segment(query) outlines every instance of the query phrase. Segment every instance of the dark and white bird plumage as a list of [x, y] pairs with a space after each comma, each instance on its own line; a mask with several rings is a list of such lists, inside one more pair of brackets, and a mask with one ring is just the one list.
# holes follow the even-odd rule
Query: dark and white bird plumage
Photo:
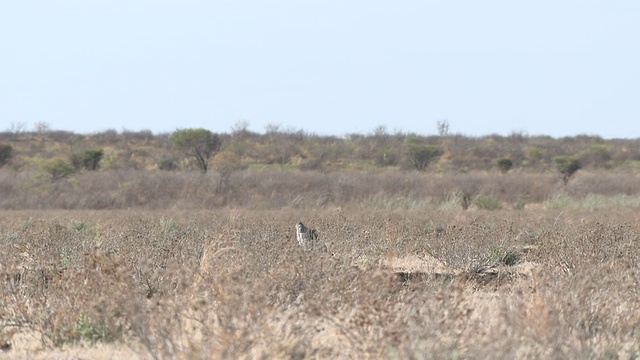
[[313, 244], [317, 241], [318, 237], [318, 232], [314, 229], [309, 229], [301, 221], [296, 224], [296, 236], [299, 246], [308, 246]]

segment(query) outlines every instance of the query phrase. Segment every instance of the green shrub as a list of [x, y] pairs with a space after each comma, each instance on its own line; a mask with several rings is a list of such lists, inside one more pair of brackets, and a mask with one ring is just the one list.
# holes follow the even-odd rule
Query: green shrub
[[557, 170], [561, 173], [564, 185], [566, 186], [569, 180], [582, 166], [577, 158], [568, 156], [554, 156], [554, 162]]
[[161, 158], [157, 163], [158, 169], [168, 171], [173, 171], [178, 169], [179, 167], [176, 163], [174, 159], [168, 158]]
[[542, 150], [541, 150], [537, 148], [531, 148], [530, 150], [529, 148], [528, 155], [529, 159], [533, 162], [537, 162], [541, 160], [542, 160], [543, 156]]
[[501, 245], [491, 250], [489, 257], [491, 262], [502, 264], [508, 266], [512, 266], [516, 265], [519, 260], [519, 256], [516, 252]]
[[54, 345], [59, 346], [66, 344], [84, 341], [90, 344], [94, 344], [98, 342], [105, 343], [113, 342], [122, 337], [124, 330], [122, 325], [113, 324], [113, 320], [101, 317], [96, 320], [89, 316], [83, 315], [79, 315], [74, 323], [68, 324], [63, 324], [50, 335]]
[[208, 169], [208, 160], [212, 157], [220, 150], [221, 144], [220, 137], [208, 130], [201, 128], [195, 129], [179, 129], [172, 133], [171, 140], [177, 148], [185, 152], [186, 154], [195, 158], [198, 167], [202, 173], [206, 173]]
[[100, 161], [103, 157], [104, 153], [102, 149], [91, 149], [80, 153], [72, 154], [71, 161], [73, 165], [77, 170], [84, 169], [93, 171], [98, 169]]
[[502, 205], [498, 200], [493, 197], [486, 195], [480, 195], [474, 199], [473, 204], [477, 206], [478, 208], [488, 210], [494, 210], [499, 209], [503, 206]]
[[547, 210], [564, 209], [569, 208], [574, 206], [575, 200], [563, 192], [554, 194], [546, 200], [543, 204], [543, 208]]
[[80, 231], [84, 230], [86, 227], [86, 225], [84, 221], [71, 220], [71, 228], [74, 230], [79, 232]]
[[507, 173], [513, 166], [513, 162], [509, 159], [505, 158], [501, 158], [496, 161], [499, 171], [503, 174]]
[[604, 143], [595, 143], [590, 145], [589, 150], [583, 152], [580, 156], [580, 162], [585, 165], [587, 164], [592, 167], [599, 168], [605, 168], [610, 166], [610, 160], [612, 159], [612, 155], [608, 145]]
[[426, 169], [431, 161], [442, 154], [442, 152], [440, 148], [434, 145], [410, 145], [407, 152], [409, 161], [414, 168], [419, 171]]
[[13, 150], [12, 146], [5, 144], [0, 144], [0, 167], [1, 167], [9, 162], [13, 156]]
[[63, 158], [54, 158], [50, 159], [46, 159], [39, 162], [38, 167], [49, 175], [52, 182], [73, 174], [75, 170], [73, 166]]

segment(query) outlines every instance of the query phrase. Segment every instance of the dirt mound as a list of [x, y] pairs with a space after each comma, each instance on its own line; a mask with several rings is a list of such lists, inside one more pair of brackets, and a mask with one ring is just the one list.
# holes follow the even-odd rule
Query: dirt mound
[[383, 269], [389, 269], [399, 281], [403, 282], [412, 281], [423, 281], [431, 279], [458, 279], [472, 282], [476, 285], [502, 284], [506, 282], [511, 283], [519, 279], [527, 279], [533, 277], [533, 272], [536, 268], [536, 264], [531, 262], [524, 262], [511, 266], [496, 264], [483, 265], [469, 270], [458, 269], [448, 266], [442, 261], [432, 256], [406, 255], [408, 256], [390, 256], [383, 260], [382, 265]]

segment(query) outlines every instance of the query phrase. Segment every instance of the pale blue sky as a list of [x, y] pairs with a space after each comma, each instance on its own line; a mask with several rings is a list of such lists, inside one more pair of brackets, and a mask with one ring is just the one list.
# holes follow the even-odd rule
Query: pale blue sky
[[164, 132], [186, 127], [203, 127], [218, 132], [227, 132], [240, 120], [249, 121], [251, 131], [263, 132], [268, 123], [320, 134], [371, 133], [376, 126], [423, 134], [435, 134], [437, 120], [448, 120], [451, 132], [472, 135], [519, 132], [557, 136], [587, 134], [607, 137], [640, 137], [640, 1], [636, 0], [478, 0], [406, 1], [348, 0], [108, 0], [7, 0], [0, 3], [0, 132], [16, 124], [49, 123], [52, 129], [89, 133], [107, 129]]

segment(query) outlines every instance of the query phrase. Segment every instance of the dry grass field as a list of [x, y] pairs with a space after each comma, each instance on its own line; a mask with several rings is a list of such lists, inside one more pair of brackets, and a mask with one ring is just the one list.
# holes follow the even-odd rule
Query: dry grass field
[[[333, 208], [326, 206], [320, 210], [284, 208], [271, 210], [244, 209], [196, 210], [90, 210], [4, 211], [0, 213], [0, 358], [23, 359], [201, 358], [222, 359], [328, 359], [497, 359], [627, 359], [640, 357], [640, 218], [636, 209], [526, 208], [521, 210], [403, 209], [390, 210]], [[296, 245], [294, 225], [299, 219], [320, 232], [320, 245], [307, 250]]]
[[[271, 131], [263, 135], [242, 131], [222, 135], [222, 150], [210, 160], [211, 171], [201, 174], [190, 159], [171, 143], [169, 135], [109, 131], [88, 135], [57, 131], [0, 133], [0, 268], [0, 359], [607, 359], [640, 359], [640, 139], [606, 140], [592, 136], [561, 138], [518, 134], [472, 138], [460, 135], [423, 137], [412, 134], [388, 134], [384, 128], [369, 135], [324, 137], [297, 131]], [[319, 231], [319, 243], [309, 249], [298, 246], [294, 227], [298, 220]], [[435, 148], [441, 154], [421, 171], [412, 168], [414, 150]], [[103, 156], [93, 169], [77, 165], [78, 156], [99, 150]], [[570, 156], [582, 166], [569, 176], [557, 162]], [[498, 168], [504, 159], [513, 163], [513, 169]]]

